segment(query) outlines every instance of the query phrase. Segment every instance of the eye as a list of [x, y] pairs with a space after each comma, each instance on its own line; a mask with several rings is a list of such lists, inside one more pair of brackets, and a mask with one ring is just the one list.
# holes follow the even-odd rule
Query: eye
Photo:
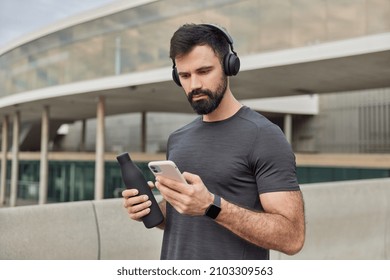
[[198, 70], [198, 73], [201, 75], [205, 75], [211, 72], [211, 68], [207, 67], [208, 68], [202, 68]]
[[191, 76], [189, 74], [185, 73], [181, 73], [179, 74], [180, 78], [185, 79], [187, 79]]

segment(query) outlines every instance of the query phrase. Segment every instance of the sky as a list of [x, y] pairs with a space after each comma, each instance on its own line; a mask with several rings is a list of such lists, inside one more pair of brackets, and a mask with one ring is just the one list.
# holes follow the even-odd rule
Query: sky
[[0, 0], [0, 47], [1, 47], [12, 41], [21, 37], [25, 34], [27, 34], [37, 30], [56, 21], [61, 20], [73, 15], [111, 3], [116, 0]]

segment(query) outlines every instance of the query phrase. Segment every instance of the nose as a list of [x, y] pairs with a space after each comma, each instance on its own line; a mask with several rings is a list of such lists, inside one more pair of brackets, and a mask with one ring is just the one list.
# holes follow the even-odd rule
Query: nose
[[202, 83], [200, 77], [199, 79], [198, 75], [191, 75], [191, 84], [190, 82], [191, 90], [193, 90], [198, 89], [202, 87]]

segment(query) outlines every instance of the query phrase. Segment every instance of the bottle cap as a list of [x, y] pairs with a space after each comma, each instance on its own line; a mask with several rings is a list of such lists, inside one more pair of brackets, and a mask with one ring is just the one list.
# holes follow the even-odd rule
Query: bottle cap
[[121, 164], [123, 164], [131, 160], [129, 155], [126, 151], [126, 153], [124, 153], [120, 155], [119, 155], [116, 157], [117, 161]]

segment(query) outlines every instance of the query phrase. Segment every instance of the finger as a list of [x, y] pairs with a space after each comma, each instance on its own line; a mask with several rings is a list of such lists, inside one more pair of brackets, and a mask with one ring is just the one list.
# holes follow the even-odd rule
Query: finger
[[124, 202], [124, 207], [126, 208], [131, 207], [138, 204], [142, 203], [148, 200], [149, 199], [147, 195], [139, 195], [141, 196], [137, 196], [126, 198]]
[[166, 177], [161, 176], [157, 176], [156, 179], [156, 185], [157, 183], [157, 182], [177, 192], [185, 192], [188, 187], [188, 185], [177, 181], [175, 180], [170, 179]]
[[128, 213], [131, 214], [136, 214], [143, 211], [144, 210], [148, 208], [150, 208], [151, 204], [152, 204], [150, 200], [149, 200], [142, 203], [135, 205], [131, 207], [128, 207]]
[[183, 200], [184, 195], [174, 189], [171, 188], [164, 185], [159, 182], [156, 182], [156, 186], [165, 200], [169, 202], [169, 203], [173, 205], [177, 205], [181, 203]]
[[127, 189], [123, 191], [122, 190], [122, 195], [125, 199], [126, 198], [138, 195], [139, 191], [136, 189]]
[[156, 186], [159, 190], [165, 201], [169, 202], [179, 213], [183, 214], [183, 210], [182, 209], [183, 207], [181, 201], [181, 194], [157, 182], [156, 181]]
[[150, 212], [150, 208], [147, 208], [139, 212], [135, 213], [129, 213], [129, 217], [134, 220], [139, 221], [141, 221], [143, 217], [149, 214]]

